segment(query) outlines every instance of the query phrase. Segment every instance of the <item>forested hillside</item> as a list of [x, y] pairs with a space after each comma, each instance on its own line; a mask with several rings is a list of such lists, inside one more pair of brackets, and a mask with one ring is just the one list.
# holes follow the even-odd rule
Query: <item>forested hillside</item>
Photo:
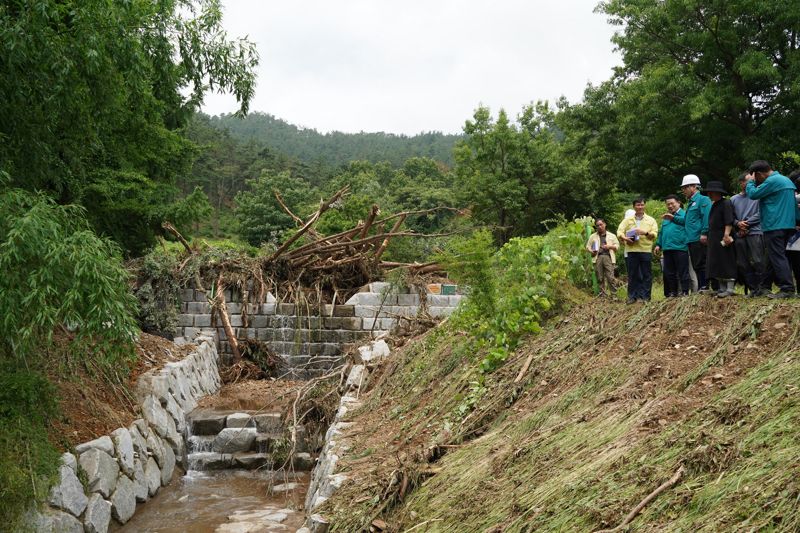
[[211, 117], [211, 123], [220, 128], [229, 130], [232, 136], [247, 141], [252, 141], [306, 162], [331, 167], [336, 167], [354, 160], [364, 160], [372, 162], [388, 162], [395, 166], [401, 166], [410, 157], [427, 157], [451, 166], [453, 162], [453, 145], [462, 136], [435, 132], [425, 132], [410, 136], [379, 132], [346, 133], [335, 131], [323, 134], [312, 128], [299, 127], [266, 113], [255, 112], [243, 117], [230, 114]]

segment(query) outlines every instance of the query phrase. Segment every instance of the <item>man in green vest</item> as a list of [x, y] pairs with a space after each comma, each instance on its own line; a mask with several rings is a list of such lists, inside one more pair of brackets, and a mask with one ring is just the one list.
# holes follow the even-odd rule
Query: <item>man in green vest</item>
[[711, 200], [700, 192], [700, 178], [692, 173], [683, 177], [681, 190], [688, 202], [684, 214], [678, 213], [674, 214], [668, 213], [663, 216], [664, 220], [669, 220], [685, 228], [688, 249], [692, 267], [697, 277], [699, 291], [708, 291], [708, 281], [706, 277], [707, 238], [708, 228], [708, 220], [711, 207]]

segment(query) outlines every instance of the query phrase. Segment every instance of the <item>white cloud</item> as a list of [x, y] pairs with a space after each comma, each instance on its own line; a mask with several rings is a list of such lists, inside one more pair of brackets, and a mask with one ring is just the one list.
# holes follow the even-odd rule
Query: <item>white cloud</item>
[[[297, 0], [291, 1], [225, 0], [224, 24], [231, 37], [247, 36], [256, 43], [261, 56], [257, 91], [250, 110], [266, 112], [300, 125], [324, 131], [381, 131], [410, 134], [433, 130], [458, 133], [479, 103], [516, 115], [528, 102], [565, 96], [574, 102], [580, 99], [587, 82], [597, 83], [610, 77], [612, 69], [618, 62], [609, 39], [614, 31], [602, 15], [593, 13], [595, 0], [507, 0], [459, 2], [452, 0], [407, 1], [363, 0]], [[211, 114], [236, 111], [236, 103], [232, 96], [209, 94], [203, 110]]]

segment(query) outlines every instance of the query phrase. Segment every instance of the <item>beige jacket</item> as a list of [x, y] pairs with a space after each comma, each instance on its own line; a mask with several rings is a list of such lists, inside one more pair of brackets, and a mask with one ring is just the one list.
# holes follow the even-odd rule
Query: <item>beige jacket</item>
[[[610, 254], [612, 265], [616, 263], [616, 252], [621, 247], [618, 238], [612, 233], [606, 230], [606, 243], [610, 248]], [[596, 232], [592, 234], [587, 242], [586, 247], [587, 251], [591, 252], [600, 250], [601, 242], [599, 234]], [[593, 255], [592, 258], [593, 263], [596, 263], [597, 259], [597, 255]]]

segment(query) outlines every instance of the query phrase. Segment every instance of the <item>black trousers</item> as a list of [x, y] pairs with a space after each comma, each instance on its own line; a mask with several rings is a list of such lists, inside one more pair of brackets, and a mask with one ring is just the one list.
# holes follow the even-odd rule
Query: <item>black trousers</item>
[[796, 288], [799, 294], [800, 292], [800, 251], [787, 250], [787, 257], [794, 275]]
[[706, 276], [706, 267], [707, 245], [696, 242], [688, 243], [689, 254], [692, 265], [697, 277], [699, 290], [704, 290], [708, 288], [708, 282]]
[[769, 269], [773, 276], [774, 281], [782, 292], [795, 292], [795, 287], [792, 278], [792, 273], [786, 253], [786, 247], [788, 238], [794, 233], [795, 229], [782, 229], [764, 232], [764, 238], [769, 264]]
[[667, 297], [677, 296], [679, 294], [688, 294], [691, 287], [689, 271], [689, 252], [678, 250], [664, 250], [663, 255], [664, 260], [663, 265], [664, 291]]
[[765, 277], [767, 267], [767, 260], [763, 235], [759, 234], [736, 238], [735, 243], [737, 266], [741, 277], [750, 291], [757, 291], [763, 287], [767, 288]]

